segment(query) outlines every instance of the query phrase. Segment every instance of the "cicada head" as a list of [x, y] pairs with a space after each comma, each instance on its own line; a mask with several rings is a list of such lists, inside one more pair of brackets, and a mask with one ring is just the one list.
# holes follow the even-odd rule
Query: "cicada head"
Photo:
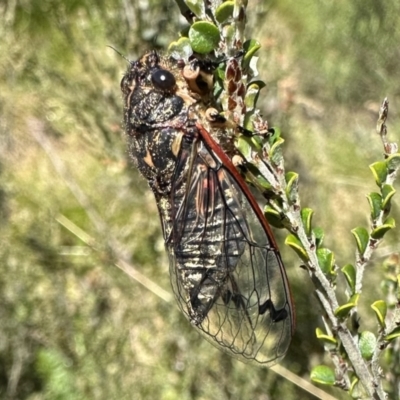
[[[145, 91], [147, 86], [150, 90], [153, 85], [162, 90], [170, 91], [176, 86], [175, 78], [171, 72], [167, 71], [163, 75], [160, 71], [162, 68], [159, 55], [154, 51], [146, 54], [138, 60], [131, 62], [127, 72], [121, 82], [121, 89], [125, 95], [129, 95], [137, 87]], [[153, 73], [155, 74], [153, 78]]]
[[179, 93], [179, 88], [182, 84], [184, 79], [179, 76], [179, 70], [164, 59], [159, 57], [156, 52], [152, 51], [141, 58], [137, 61], [131, 63], [126, 73], [121, 82], [121, 88], [125, 98], [125, 121], [128, 135], [133, 135], [163, 126], [168, 122], [178, 117], [184, 118], [187, 113], [187, 107], [185, 107], [185, 101]]
[[[134, 135], [137, 130], [142, 131], [162, 126], [168, 121], [173, 121], [170, 125], [178, 126], [180, 124], [175, 119], [179, 116], [179, 122], [183, 126], [188, 118], [188, 111], [200, 106], [200, 108], [205, 107], [209, 99], [213, 84], [213, 73], [209, 63], [195, 59], [187, 64], [161, 57], [154, 50], [142, 56], [138, 61], [131, 62], [126, 73], [121, 82], [121, 87], [125, 100], [125, 118], [128, 134]], [[190, 115], [192, 119], [198, 117]]]

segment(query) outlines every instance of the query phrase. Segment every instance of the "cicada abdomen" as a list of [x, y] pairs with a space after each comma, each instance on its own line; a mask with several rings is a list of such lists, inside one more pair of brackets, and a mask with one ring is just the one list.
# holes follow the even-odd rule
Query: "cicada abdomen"
[[210, 127], [205, 117], [208, 106], [205, 96], [210, 89], [210, 81], [198, 74], [188, 77], [176, 64], [158, 56], [156, 52], [151, 52], [131, 64], [121, 83], [125, 99], [125, 123], [133, 159], [154, 192], [161, 219], [164, 237], [170, 260], [170, 278], [179, 307], [192, 324], [214, 345], [243, 361], [256, 361], [265, 365], [272, 365], [285, 355], [294, 329], [294, 312], [287, 279], [280, 255], [270, 229], [261, 211], [242, 178], [228, 157], [210, 135]]

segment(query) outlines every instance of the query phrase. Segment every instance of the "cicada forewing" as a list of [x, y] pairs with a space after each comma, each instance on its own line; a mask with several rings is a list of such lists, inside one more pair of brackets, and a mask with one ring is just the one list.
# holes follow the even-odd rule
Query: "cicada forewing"
[[285, 271], [273, 237], [259, 207], [242, 179], [231, 162], [205, 130], [200, 129], [198, 137], [187, 144], [183, 141], [172, 187], [173, 225], [171, 236], [167, 242], [170, 258], [170, 275], [173, 289], [181, 310], [197, 329], [212, 343], [226, 352], [245, 361], [254, 361], [271, 366], [284, 356], [290, 343], [294, 328], [294, 312]]

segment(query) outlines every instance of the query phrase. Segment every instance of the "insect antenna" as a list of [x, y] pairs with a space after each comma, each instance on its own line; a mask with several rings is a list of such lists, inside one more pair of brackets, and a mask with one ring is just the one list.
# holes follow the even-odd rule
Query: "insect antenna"
[[115, 48], [113, 46], [109, 45], [106, 46], [110, 48], [113, 50], [125, 60], [130, 64], [133, 62], [131, 61], [124, 55]]

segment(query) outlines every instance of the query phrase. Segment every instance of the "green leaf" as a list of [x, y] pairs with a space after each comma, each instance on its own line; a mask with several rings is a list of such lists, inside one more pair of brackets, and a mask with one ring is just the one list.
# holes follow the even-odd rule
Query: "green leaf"
[[246, 41], [243, 45], [243, 48], [245, 52], [243, 59], [242, 66], [245, 70], [249, 67], [251, 59], [254, 55], [261, 47], [260, 43], [257, 40], [251, 39]]
[[225, 79], [225, 67], [221, 65], [222, 66], [220, 66], [216, 69], [215, 74], [219, 80], [224, 81]]
[[245, 159], [252, 159], [252, 155], [253, 151], [259, 152], [262, 148], [262, 140], [259, 136], [255, 135], [251, 136], [252, 137], [242, 135], [238, 137], [237, 137], [235, 141], [235, 145], [237, 149], [238, 149]]
[[327, 345], [330, 346], [334, 344], [335, 348], [338, 343], [336, 339], [332, 336], [328, 335], [319, 328], [316, 328], [316, 338], [322, 341]]
[[246, 111], [243, 123], [243, 127], [247, 130], [251, 132], [254, 132], [254, 128], [253, 121], [255, 117], [254, 110], [252, 110], [247, 112]]
[[314, 227], [316, 228], [312, 228], [312, 231], [315, 237], [316, 243], [317, 248], [321, 246], [323, 242], [324, 237], [324, 233], [323, 229], [319, 227]]
[[371, 232], [371, 236], [372, 238], [377, 240], [382, 239], [386, 232], [394, 228], [395, 226], [395, 222], [394, 218], [391, 217], [387, 219], [384, 224], [376, 228]]
[[312, 232], [312, 222], [313, 210], [309, 208], [303, 208], [301, 211], [301, 217], [307, 237], [310, 237]]
[[233, 14], [234, 6], [234, 1], [224, 1], [215, 11], [215, 16], [216, 20], [220, 23], [222, 23], [229, 19]]
[[285, 177], [287, 184], [286, 190], [286, 194], [289, 200], [292, 204], [298, 202], [298, 174], [294, 172], [288, 172]]
[[310, 376], [311, 380], [317, 383], [328, 385], [334, 385], [336, 381], [335, 374], [333, 370], [332, 369], [328, 367], [323, 365], [320, 365], [313, 368]]
[[225, 40], [224, 40], [228, 47], [228, 48], [231, 47], [235, 46], [235, 32], [236, 34], [235, 25], [233, 24], [226, 24], [223, 29], [222, 32], [223, 36]]
[[250, 137], [250, 140], [253, 145], [254, 148], [258, 151], [262, 149], [264, 144], [263, 141], [263, 140], [260, 136], [256, 135], [254, 135]]
[[261, 80], [252, 80], [249, 85], [256, 84], [259, 88], [260, 90], [267, 85], [266, 84], [266, 83]]
[[292, 248], [304, 262], [309, 260], [309, 258], [306, 251], [302, 245], [300, 241], [295, 235], [291, 234], [289, 234], [285, 240], [285, 244]]
[[387, 175], [387, 166], [386, 162], [379, 161], [374, 163], [369, 166], [373, 174], [374, 178], [376, 182], [379, 187], [383, 184], [386, 179]]
[[171, 43], [168, 48], [168, 52], [173, 58], [178, 60], [182, 59], [187, 61], [189, 58], [193, 53], [192, 46], [191, 48], [190, 40], [186, 37], [182, 37], [178, 39], [178, 40]]
[[318, 248], [316, 252], [318, 260], [319, 265], [324, 274], [329, 275], [335, 275], [334, 266], [335, 263], [334, 254], [332, 251], [326, 248]]
[[280, 213], [274, 209], [268, 206], [264, 208], [264, 214], [269, 224], [276, 228], [280, 228], [278, 229], [284, 228], [284, 226], [282, 222], [282, 217]]
[[185, 0], [185, 2], [187, 6], [197, 17], [201, 18], [205, 16], [205, 5], [204, 0]]
[[377, 218], [382, 210], [382, 197], [379, 193], [373, 192], [371, 192], [367, 197], [367, 199], [369, 203], [371, 211], [371, 217], [373, 220]]
[[270, 143], [271, 147], [275, 142], [277, 140], [281, 137], [281, 132], [279, 128], [277, 127], [272, 127], [274, 128], [270, 128], [269, 132], [272, 133], [268, 141]]
[[281, 163], [283, 155], [282, 154], [282, 144], [284, 143], [284, 139], [280, 137], [274, 142], [274, 143], [271, 147], [269, 152], [271, 160], [275, 165], [279, 165]]
[[353, 265], [349, 264], [346, 264], [341, 270], [344, 275], [349, 286], [352, 294], [353, 294], [355, 290], [356, 276], [356, 271]]
[[259, 86], [253, 83], [248, 86], [245, 97], [244, 101], [246, 106], [246, 110], [249, 111], [253, 109], [254, 109], [260, 90]]
[[220, 36], [218, 28], [213, 24], [209, 22], [204, 21], [194, 22], [189, 31], [189, 37], [191, 45], [194, 51], [201, 54], [205, 54], [209, 53], [215, 49], [219, 45]]
[[364, 254], [367, 248], [369, 241], [369, 236], [368, 231], [364, 228], [362, 227], [358, 227], [351, 230], [351, 232], [354, 236], [356, 240], [358, 250], [360, 254]]
[[354, 294], [349, 300], [346, 304], [339, 306], [334, 312], [335, 316], [342, 319], [346, 318], [351, 310], [356, 306], [359, 298], [359, 294]]
[[400, 327], [395, 327], [390, 333], [384, 337], [385, 340], [390, 341], [391, 341], [399, 337], [400, 337]]
[[399, 153], [395, 153], [387, 158], [386, 161], [387, 166], [389, 171], [391, 172], [397, 170], [400, 166], [400, 155]]
[[348, 315], [350, 312], [355, 306], [353, 303], [347, 303], [343, 305], [338, 307], [335, 311], [334, 313], [336, 317], [343, 319], [345, 319]]
[[265, 179], [265, 177], [261, 175], [257, 167], [250, 163], [247, 163], [246, 166], [247, 171], [246, 172], [246, 176], [250, 182], [254, 184], [256, 187], [260, 187], [264, 190], [271, 190], [271, 186], [269, 182]]
[[353, 376], [352, 379], [350, 389], [350, 393], [352, 398], [357, 399], [366, 399], [369, 397], [363, 385], [356, 376]]
[[386, 184], [382, 186], [382, 195], [383, 199], [382, 208], [385, 209], [390, 209], [390, 202], [393, 196], [396, 192], [396, 191], [392, 185]]
[[387, 306], [386, 302], [382, 300], [379, 300], [374, 302], [371, 306], [376, 315], [378, 322], [383, 329], [386, 325], [385, 321], [387, 313]]
[[246, 137], [242, 135], [242, 136], [237, 137], [235, 141], [235, 146], [243, 156], [246, 159], [250, 159], [253, 151], [250, 138]]
[[360, 336], [358, 345], [362, 356], [365, 360], [371, 360], [375, 350], [377, 341], [375, 335], [371, 332], [367, 331], [363, 331]]

